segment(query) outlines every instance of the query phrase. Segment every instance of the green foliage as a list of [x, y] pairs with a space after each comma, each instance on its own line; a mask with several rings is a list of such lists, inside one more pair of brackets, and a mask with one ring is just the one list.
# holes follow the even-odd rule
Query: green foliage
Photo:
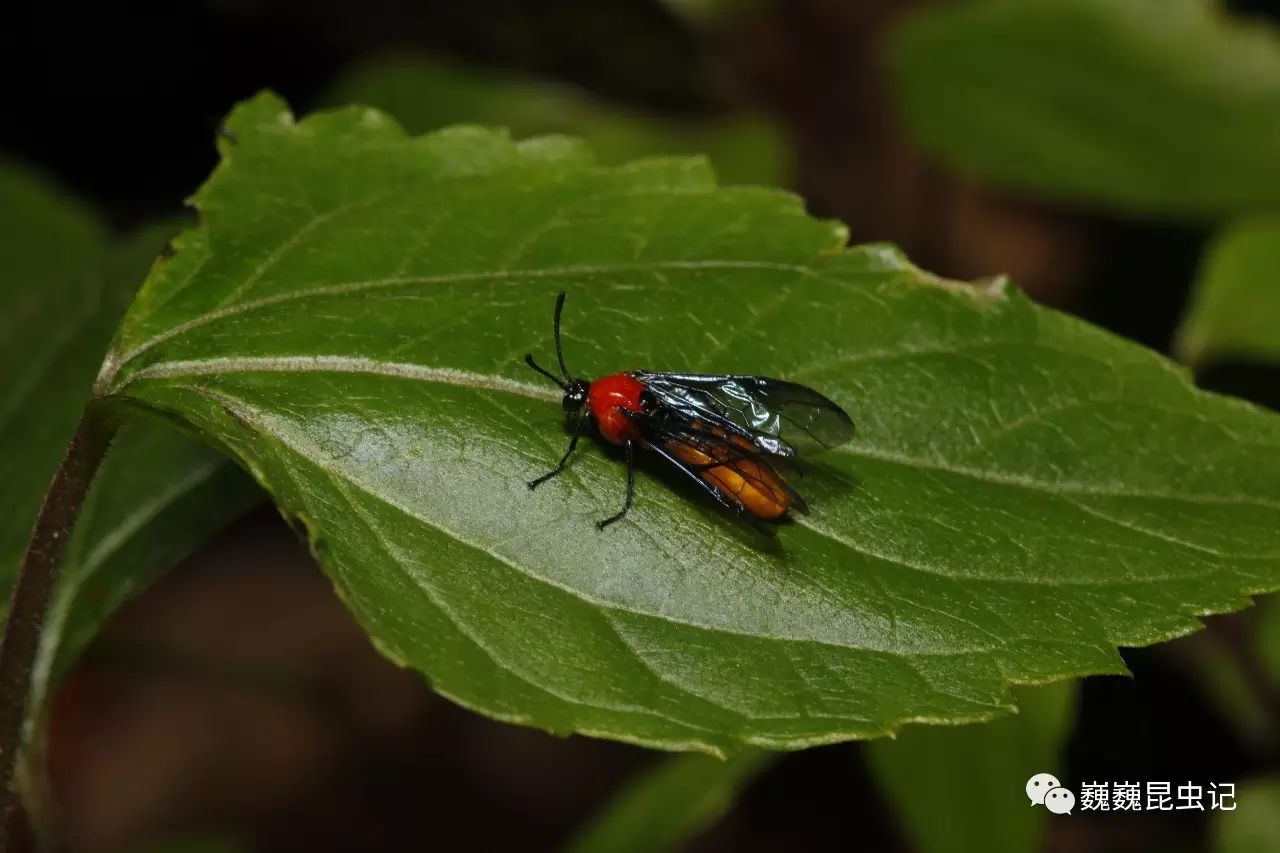
[[725, 761], [700, 755], [679, 755], [661, 759], [650, 770], [628, 783], [600, 814], [584, 827], [566, 848], [567, 853], [656, 853], [676, 849], [712, 824], [727, 812], [740, 789], [773, 762], [773, 755], [759, 750], [745, 750]]
[[1178, 335], [1177, 348], [1181, 357], [1190, 363], [1201, 363], [1215, 358], [1234, 357], [1280, 362], [1280, 217], [1260, 217], [1236, 222], [1226, 227], [1209, 248], [1188, 311]]
[[[231, 115], [223, 163], [195, 198], [205, 224], [175, 240], [176, 253], [153, 269], [108, 355], [97, 389], [181, 420], [242, 462], [307, 532], [316, 556], [373, 640], [390, 657], [427, 674], [441, 693], [496, 718], [669, 748], [730, 752], [746, 744], [788, 748], [884, 734], [903, 722], [984, 720], [1007, 709], [1006, 684], [1124, 670], [1115, 646], [1151, 643], [1196, 629], [1195, 615], [1238, 608], [1280, 580], [1280, 420], [1244, 403], [1195, 391], [1181, 371], [1153, 353], [1030, 302], [999, 281], [975, 288], [926, 275], [885, 246], [843, 250], [843, 230], [808, 218], [794, 197], [757, 189], [717, 189], [699, 161], [650, 161], [617, 168], [592, 168], [581, 147], [557, 138], [514, 144], [499, 133], [462, 128], [411, 139], [379, 112], [351, 108], [295, 122], [278, 100], [263, 95]], [[565, 336], [570, 367], [586, 377], [629, 367], [771, 373], [815, 385], [846, 407], [860, 424], [855, 442], [820, 459], [802, 484], [815, 509], [768, 542], [740, 528], [657, 470], [642, 473], [633, 515], [602, 534], [591, 525], [622, 499], [619, 460], [589, 444], [565, 475], [532, 495], [524, 482], [553, 463], [566, 439], [556, 392], [519, 362], [527, 348], [547, 356], [553, 293], [569, 291]]]
[[89, 391], [94, 368], [107, 342], [116, 318], [109, 318], [105, 330], [98, 325], [99, 285], [91, 273], [104, 251], [105, 232], [96, 219], [59, 189], [16, 163], [0, 161], [0, 226], [6, 236], [5, 252], [0, 252], [0, 448], [0, 483], [0, 580], [7, 591], [21, 561], [43, 495], [53, 471], [66, 448]]
[[115, 610], [263, 497], [252, 481], [220, 455], [167, 425], [144, 416], [127, 425], [118, 435], [82, 511], [54, 597], [33, 687], [37, 708]]
[[1280, 39], [1266, 26], [1234, 22], [1211, 0], [987, 0], [934, 6], [906, 23], [889, 44], [889, 67], [902, 113], [920, 146], [952, 167], [999, 185], [1058, 199], [1101, 205], [1135, 214], [1205, 217], [1280, 206]]
[[723, 183], [784, 184], [789, 166], [781, 131], [763, 118], [746, 115], [710, 117], [688, 115], [675, 117], [644, 113], [610, 104], [569, 85], [479, 70], [431, 56], [405, 55], [379, 58], [350, 70], [333, 88], [328, 99], [333, 105], [362, 104], [377, 107], [391, 114], [412, 134], [456, 124], [471, 124], [508, 128], [517, 138], [559, 132], [581, 138], [602, 162], [616, 164], [646, 156], [683, 154], [708, 156]]
[[[0, 496], [0, 586], [7, 592], [15, 576], [45, 490], [88, 399], [94, 374], [116, 325], [141, 278], [176, 226], [156, 226], [112, 247], [92, 215], [58, 189], [14, 163], [0, 168], [0, 222], [12, 238], [11, 248], [0, 256], [0, 444], [0, 481], [6, 485]], [[34, 678], [31, 712], [38, 715], [56, 676], [62, 675], [105, 620], [124, 601], [258, 499], [261, 493], [235, 467], [205, 446], [147, 418], [125, 425], [99, 476], [72, 539], [46, 627]]]
[[[1232, 728], [1236, 737], [1252, 749], [1267, 750], [1277, 741], [1280, 726], [1266, 693], [1267, 687], [1250, 668], [1253, 658], [1266, 650], [1258, 646], [1259, 626], [1271, 617], [1276, 597], [1272, 596], [1258, 602], [1257, 610], [1240, 622], [1246, 631], [1239, 648], [1232, 644], [1217, 643], [1213, 637], [1187, 644], [1186, 670], [1204, 695], [1213, 705], [1223, 722]], [[1280, 688], [1280, 678], [1273, 677], [1270, 682], [1276, 686]]]
[[1213, 816], [1214, 850], [1218, 853], [1280, 853], [1280, 778], [1273, 778], [1253, 780], [1237, 786], [1236, 810], [1227, 812], [1215, 812]]
[[[83, 275], [89, 264], [101, 254], [105, 241], [104, 229], [95, 216], [51, 181], [24, 164], [0, 156], [0, 227], [6, 238], [5, 252], [0, 255], [5, 297], [16, 300], [6, 305], [3, 345], [6, 357], [0, 364], [4, 371], [0, 376], [9, 390], [22, 360], [13, 358], [14, 334], [23, 331], [24, 320], [38, 317], [48, 307], [37, 296], [44, 287], [71, 287], [65, 283]], [[68, 290], [65, 295], [75, 295], [76, 291]]]
[[1040, 849], [1048, 813], [1045, 808], [1030, 808], [1022, 784], [1034, 774], [1046, 772], [1061, 776], [1060, 750], [1074, 718], [1076, 691], [1074, 683], [1066, 682], [1037, 688], [1024, 688], [1017, 691], [1019, 713], [984, 725], [957, 728], [907, 727], [895, 740], [883, 739], [867, 744], [866, 754], [915, 849], [921, 853], [966, 853], [980, 849], [989, 853], [1018, 853]]
[[[1273, 216], [1241, 219], [1223, 228], [1209, 247], [1186, 314], [1177, 335], [1176, 348], [1185, 362], [1203, 364], [1221, 359], [1249, 359], [1268, 364], [1280, 364], [1280, 283], [1276, 271], [1280, 266], [1280, 219]], [[1225, 717], [1247, 741], [1266, 748], [1276, 739], [1277, 723], [1266, 692], [1280, 689], [1280, 608], [1274, 598], [1262, 603], [1250, 623], [1242, 646], [1256, 658], [1257, 668], [1241, 664], [1237, 655], [1212, 643], [1200, 645], [1192, 672]], [[1257, 677], [1264, 679], [1260, 694]]]

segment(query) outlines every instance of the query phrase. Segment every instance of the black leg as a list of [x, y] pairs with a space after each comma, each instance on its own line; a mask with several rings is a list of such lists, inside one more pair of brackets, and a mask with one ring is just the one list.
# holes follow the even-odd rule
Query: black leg
[[633, 441], [629, 440], [625, 442], [626, 458], [626, 492], [623, 507], [619, 512], [597, 523], [597, 527], [601, 530], [624, 517], [632, 505], [634, 489], [634, 458]]
[[527, 483], [529, 489], [533, 490], [543, 483], [551, 479], [563, 471], [568, 460], [574, 451], [586, 424], [586, 416], [580, 418], [574, 432], [567, 450], [553, 470]]

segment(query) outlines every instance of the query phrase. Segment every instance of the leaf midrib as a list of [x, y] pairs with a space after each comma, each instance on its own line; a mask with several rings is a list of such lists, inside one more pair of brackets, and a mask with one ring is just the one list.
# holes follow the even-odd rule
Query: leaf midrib
[[[859, 554], [897, 566], [902, 566], [937, 577], [954, 581], [959, 579], [937, 569], [906, 564], [896, 556], [879, 553], [854, 546], [845, 539], [830, 536], [823, 530], [812, 524], [807, 524], [815, 532]], [[858, 649], [872, 653], [906, 656], [916, 652], [848, 645], [812, 637], [778, 637], [771, 635], [743, 634], [742, 636], [790, 642], [810, 642], [835, 648]], [[248, 422], [260, 422], [260, 418], [252, 416], [260, 413], [254, 410], [252, 414], [244, 410], [253, 408], [244, 401], [203, 386], [184, 386], [191, 390], [216, 400], [232, 409]], [[602, 610], [616, 611], [620, 609], [617, 604], [585, 596], [581, 590], [562, 586], [548, 578], [538, 577], [540, 581], [548, 583]], [[651, 617], [704, 630], [738, 634], [727, 626], [690, 623], [662, 613], [646, 613]], [[1048, 585], [1071, 587], [1108, 587], [1118, 585], [1108, 580], [1073, 581], [1055, 578]], [[500, 378], [478, 375], [482, 388], [510, 391], [519, 385]], [[452, 531], [441, 531], [505, 563], [514, 570], [527, 575], [524, 570], [502, 557], [477, 544], [458, 537]], [[964, 579], [996, 583], [1029, 583], [1040, 586], [1047, 582], [1043, 579], [1032, 581], [1015, 578], [983, 578]], [[1145, 577], [1140, 579], [1123, 581], [1120, 585], [1164, 582], [1179, 579], [1168, 577]], [[456, 376], [451, 372], [441, 371], [432, 378], [436, 381], [457, 385]], [[547, 400], [547, 394], [539, 390], [536, 394], [524, 394], [524, 388], [515, 392]], [[432, 523], [402, 507], [398, 508], [424, 523]], [[393, 506], [399, 505], [383, 496], [375, 494], [376, 498]], [[951, 650], [946, 654], [966, 654], [974, 650]], [[364, 490], [368, 488], [352, 480], [353, 485]], [[286, 443], [295, 452], [304, 452]], [[907, 460], [897, 460], [909, 464], [917, 464]], [[627, 611], [623, 612], [640, 614], [640, 611]], [[1042, 484], [1039, 491], [1047, 490]]]
[[[342, 356], [316, 356], [296, 355], [158, 362], [131, 374], [126, 384], [146, 380], [177, 379], [240, 373], [336, 373], [367, 374], [503, 392], [548, 402], [559, 401], [560, 395], [555, 391], [493, 374], [486, 374], [445, 367], [433, 367], [412, 363], [389, 362]], [[1050, 482], [1027, 477], [911, 456], [852, 442], [826, 452], [895, 463], [923, 470], [953, 474], [996, 485], [1024, 488], [1054, 497], [1074, 495], [1114, 498], [1162, 500], [1203, 505], [1233, 505], [1254, 506], [1280, 511], [1280, 502], [1252, 496], [1242, 496], [1149, 492], [1103, 488], [1078, 481]], [[1233, 557], [1272, 558], [1276, 555], [1249, 555], [1229, 554]]]
[[483, 271], [422, 276], [397, 276], [328, 285], [283, 293], [209, 311], [157, 334], [126, 351], [108, 353], [95, 384], [95, 390], [102, 396], [118, 393], [131, 379], [116, 382], [122, 369], [140, 355], [160, 344], [222, 319], [285, 303], [316, 297], [344, 295], [378, 289], [403, 286], [447, 284], [600, 275], [620, 273], [677, 270], [695, 271], [712, 270], [753, 270], [785, 272], [837, 281], [821, 275], [809, 267], [789, 263], [721, 260], [665, 261]]
[[[521, 575], [553, 587], [599, 609], [648, 617], [679, 625], [753, 639], [760, 639], [792, 643], [809, 643], [832, 648], [903, 657], [917, 656], [925, 653], [842, 643], [815, 637], [792, 637], [761, 633], [746, 633], [725, 625], [693, 622], [660, 612], [628, 609], [614, 602], [592, 596], [581, 589], [567, 586], [548, 577], [532, 574], [506, 557], [478, 543], [440, 526], [438, 522], [422, 516], [399, 502], [373, 490], [367, 485], [344, 474], [340, 475], [322, 465], [313, 455], [289, 442], [278, 432], [265, 432], [263, 413], [242, 399], [216, 390], [201, 386], [183, 386], [215, 402], [233, 412], [240, 421], [254, 425], [293, 452], [305, 458], [331, 478], [338, 477], [371, 497], [507, 566]], [[951, 649], [944, 653], [926, 653], [946, 656], [988, 652], [990, 648]], [[866, 553], [894, 565], [906, 565], [893, 558]], [[939, 577], [955, 580], [942, 573], [919, 568], [918, 570]]]

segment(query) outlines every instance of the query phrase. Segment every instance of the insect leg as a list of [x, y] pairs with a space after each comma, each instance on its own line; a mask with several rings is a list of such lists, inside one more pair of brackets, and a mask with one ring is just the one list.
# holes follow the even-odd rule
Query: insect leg
[[563, 471], [568, 460], [574, 451], [579, 440], [585, 428], [587, 417], [581, 417], [578, 422], [568, 447], [562, 458], [553, 470], [527, 483], [529, 489], [533, 490], [543, 483], [551, 479]]
[[634, 490], [634, 440], [627, 440], [625, 444], [627, 469], [626, 490], [623, 507], [619, 512], [597, 523], [597, 527], [601, 530], [624, 517], [632, 505]]

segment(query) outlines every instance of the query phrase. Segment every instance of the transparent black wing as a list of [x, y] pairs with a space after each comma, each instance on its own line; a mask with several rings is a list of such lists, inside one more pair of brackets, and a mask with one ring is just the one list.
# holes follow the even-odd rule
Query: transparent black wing
[[748, 438], [762, 451], [782, 458], [831, 448], [847, 442], [853, 435], [854, 427], [850, 416], [835, 403], [815, 390], [799, 384], [765, 377], [732, 375], [678, 374], [637, 371], [631, 375], [645, 385], [660, 404], [688, 415], [691, 420], [698, 418]]

